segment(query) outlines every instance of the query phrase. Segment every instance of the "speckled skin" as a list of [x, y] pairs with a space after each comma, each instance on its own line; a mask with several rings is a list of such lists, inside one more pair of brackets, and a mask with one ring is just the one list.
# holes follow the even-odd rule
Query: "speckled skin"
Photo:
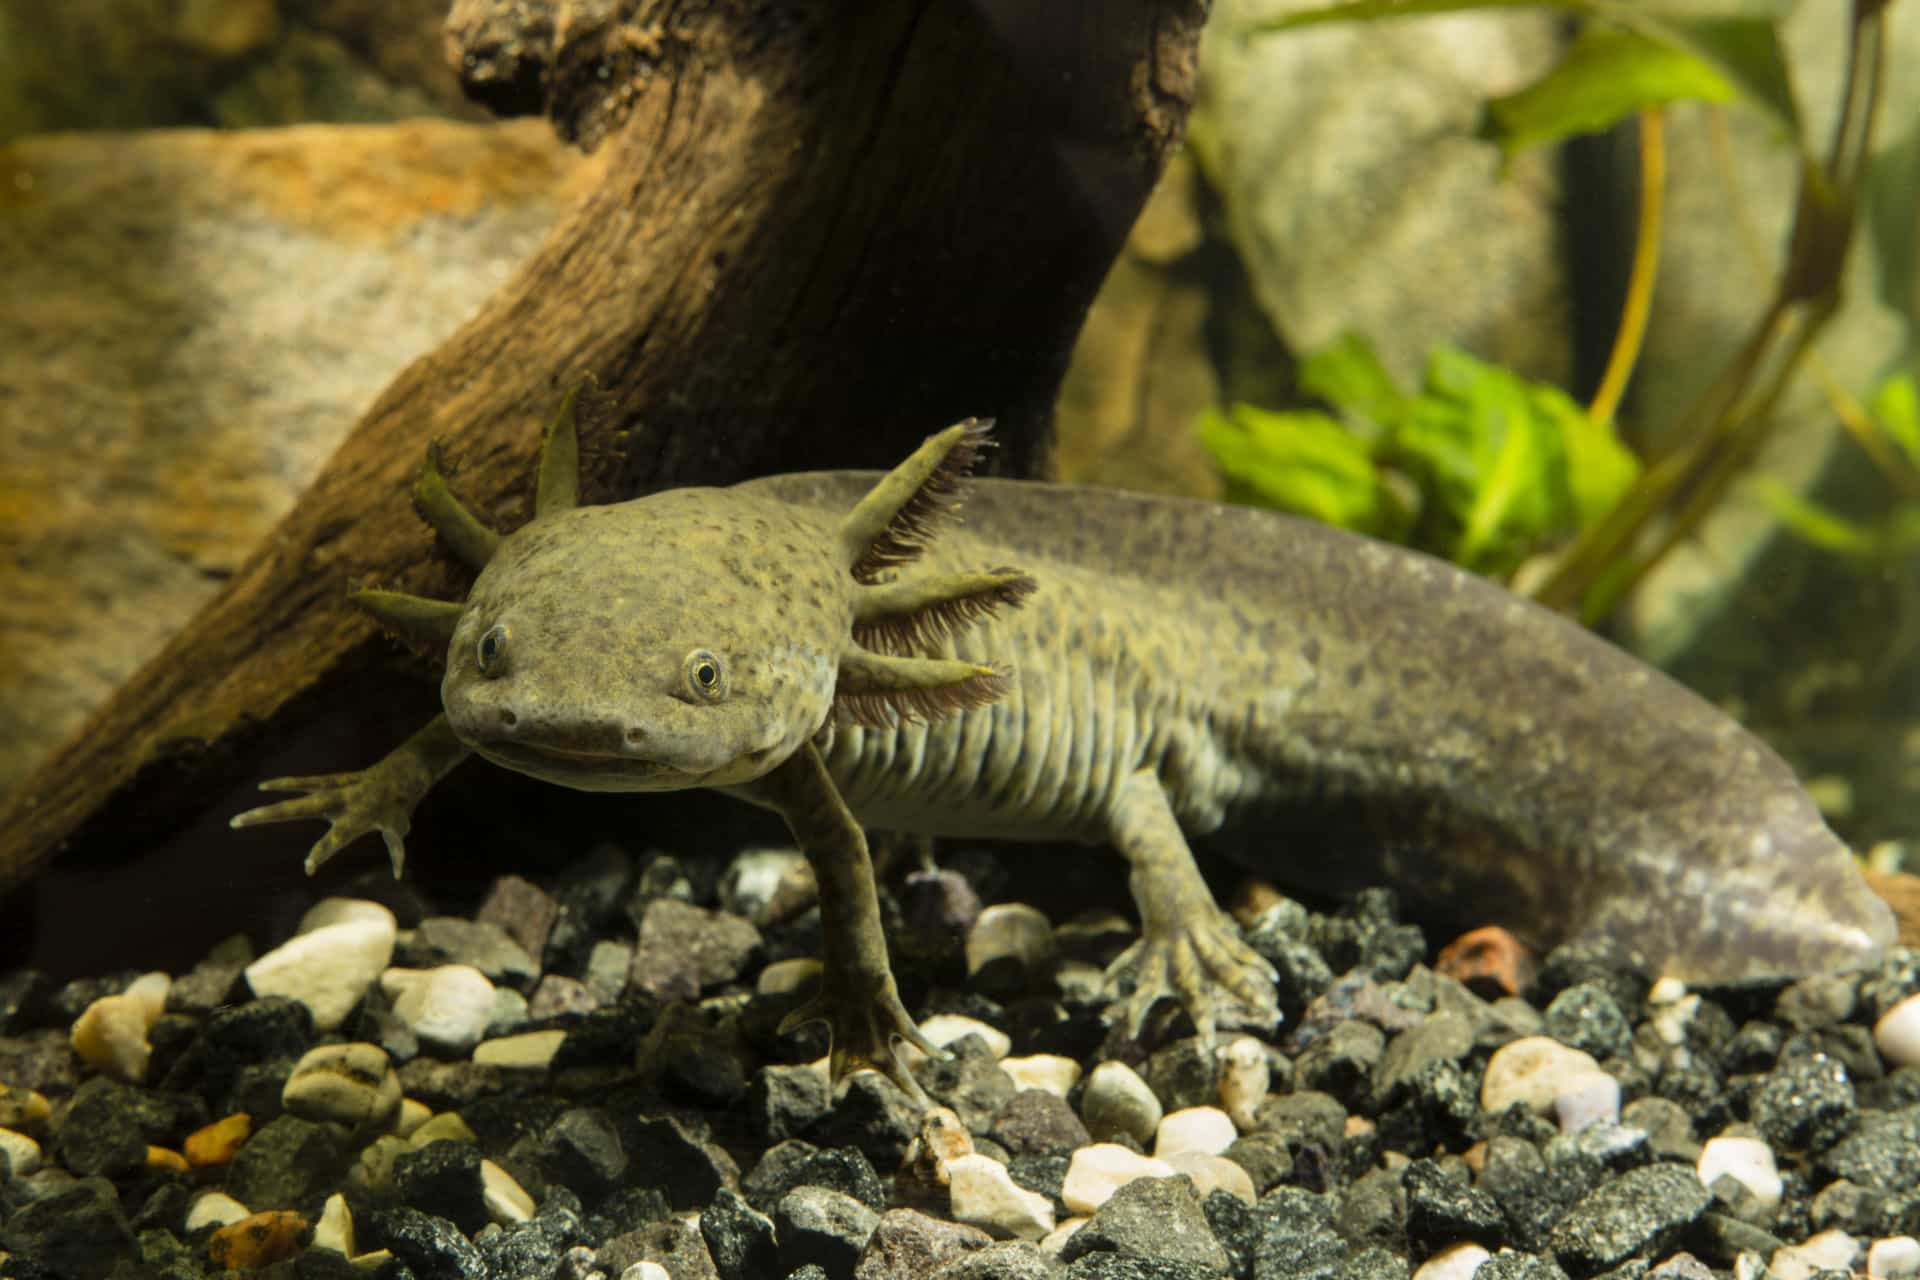
[[[889, 574], [858, 566], [860, 551], [929, 472], [911, 460], [896, 472], [793, 475], [581, 509], [543, 463], [541, 516], [495, 544], [440, 488], [422, 510], [487, 562], [462, 610], [440, 605], [451, 633], [441, 718], [372, 770], [270, 785], [315, 793], [241, 816], [235, 825], [319, 815], [334, 821], [310, 867], [367, 830], [386, 834], [397, 871], [408, 814], [421, 793], [470, 750], [519, 771], [591, 791], [715, 788], [782, 812], [817, 871], [826, 921], [823, 994], [803, 1014], [833, 1021], [836, 1077], [855, 1062], [878, 1066], [913, 1090], [891, 1038], [917, 1039], [888, 971], [862, 824], [914, 833], [1108, 841], [1128, 859], [1143, 939], [1119, 964], [1134, 1025], [1160, 995], [1176, 995], [1210, 1034], [1218, 996], [1255, 1021], [1272, 1020], [1272, 977], [1213, 903], [1192, 861], [1194, 840], [1285, 886], [1337, 892], [1380, 882], [1398, 888], [1418, 913], [1463, 925], [1501, 922], [1538, 947], [1581, 938], [1646, 971], [1713, 983], [1866, 966], [1893, 937], [1892, 919], [1777, 755], [1703, 700], [1567, 621], [1438, 561], [1321, 526], [1261, 512], [1166, 498], [995, 480], [970, 481], [962, 510]], [[853, 629], [889, 575], [942, 583], [1010, 564], [1031, 576], [1032, 598], [963, 625], [893, 668], [875, 668]], [[845, 723], [851, 674], [867, 683], [923, 679], [973, 691], [968, 710], [876, 728]], [[964, 426], [934, 437], [917, 461], [968, 438]]]
[[[1576, 625], [1440, 561], [1319, 525], [1264, 512], [1161, 497], [983, 479], [970, 485], [960, 524], [929, 549], [927, 569], [1017, 563], [1041, 584], [1030, 603], [957, 636], [955, 652], [1012, 662], [1016, 689], [1004, 702], [953, 719], [886, 731], [831, 729], [822, 752], [855, 814], [874, 826], [949, 834], [1102, 839], [1118, 782], [1144, 766], [1162, 782], [1181, 829], [1200, 844], [1284, 885], [1333, 892], [1390, 884], [1420, 913], [1465, 925], [1500, 921], [1537, 946], [1585, 938], [1646, 971], [1711, 983], [1866, 966], [1893, 940], [1893, 919], [1777, 754], [1703, 699]], [[833, 512], [855, 501], [872, 476], [822, 473], [754, 480], [736, 491]]]

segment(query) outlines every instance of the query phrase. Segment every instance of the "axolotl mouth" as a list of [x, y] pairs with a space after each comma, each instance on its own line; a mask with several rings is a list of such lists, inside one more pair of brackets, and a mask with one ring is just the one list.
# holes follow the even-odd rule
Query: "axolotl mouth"
[[665, 762], [616, 753], [577, 750], [532, 744], [525, 741], [493, 741], [471, 744], [480, 756], [509, 769], [574, 789], [593, 791], [669, 791], [699, 787], [708, 774], [685, 770]]

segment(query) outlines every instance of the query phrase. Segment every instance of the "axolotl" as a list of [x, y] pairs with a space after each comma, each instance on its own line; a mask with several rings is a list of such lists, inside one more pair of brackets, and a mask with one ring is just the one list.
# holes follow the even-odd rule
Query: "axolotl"
[[1538, 947], [1576, 939], [1647, 973], [1713, 984], [1870, 966], [1893, 937], [1893, 919], [1780, 756], [1702, 698], [1572, 622], [1436, 559], [1305, 520], [1198, 501], [967, 476], [987, 429], [972, 419], [933, 436], [894, 472], [793, 474], [581, 506], [570, 399], [543, 444], [533, 520], [500, 537], [457, 503], [431, 459], [414, 494], [421, 513], [479, 573], [463, 605], [370, 591], [354, 599], [395, 631], [448, 644], [440, 716], [369, 770], [262, 784], [305, 794], [237, 816], [235, 826], [315, 816], [333, 824], [308, 858], [309, 872], [362, 833], [381, 832], [398, 875], [412, 808], [437, 779], [469, 754], [570, 788], [644, 792], [710, 787], [781, 813], [817, 875], [824, 939], [820, 993], [787, 1021], [828, 1020], [836, 1079], [858, 1065], [878, 1067], [917, 1095], [895, 1041], [928, 1046], [900, 1001], [890, 968], [863, 826], [930, 835], [1108, 842], [1126, 858], [1142, 933], [1113, 971], [1131, 1025], [1169, 995], [1211, 1036], [1217, 1004], [1272, 1022], [1274, 976], [1212, 899], [1193, 858], [1196, 844], [1288, 887], [1331, 894], [1386, 883], [1433, 913], [1505, 925]]

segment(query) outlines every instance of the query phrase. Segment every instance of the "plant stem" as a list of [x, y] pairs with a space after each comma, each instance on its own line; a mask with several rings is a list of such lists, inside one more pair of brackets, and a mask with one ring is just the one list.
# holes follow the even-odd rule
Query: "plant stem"
[[1587, 412], [1596, 423], [1613, 420], [1644, 343], [1661, 248], [1666, 162], [1664, 116], [1656, 109], [1639, 114], [1640, 166], [1639, 218], [1632, 262], [1621, 315], [1606, 370]]

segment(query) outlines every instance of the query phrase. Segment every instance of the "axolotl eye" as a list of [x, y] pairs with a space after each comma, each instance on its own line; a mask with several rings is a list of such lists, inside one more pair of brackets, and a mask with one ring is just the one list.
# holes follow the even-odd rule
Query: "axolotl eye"
[[510, 636], [508, 626], [497, 622], [482, 635], [476, 647], [476, 654], [479, 670], [484, 677], [496, 677], [505, 673], [507, 663], [508, 643]]
[[694, 698], [703, 702], [716, 703], [723, 700], [728, 692], [726, 670], [720, 658], [710, 650], [696, 649], [687, 654], [683, 666], [687, 689]]

